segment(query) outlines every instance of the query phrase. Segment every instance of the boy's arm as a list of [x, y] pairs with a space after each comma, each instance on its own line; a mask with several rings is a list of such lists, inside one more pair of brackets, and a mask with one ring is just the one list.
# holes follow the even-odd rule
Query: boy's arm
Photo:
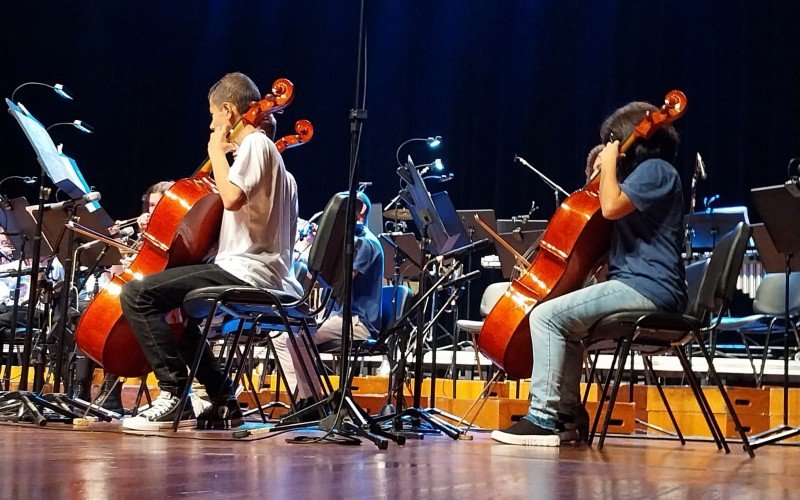
[[226, 139], [228, 132], [227, 127], [216, 127], [211, 134], [208, 146], [208, 152], [211, 162], [216, 186], [222, 200], [224, 208], [231, 211], [237, 211], [247, 202], [247, 198], [243, 190], [229, 181], [228, 174], [230, 167], [227, 159], [226, 154], [236, 148], [235, 144], [228, 143]]

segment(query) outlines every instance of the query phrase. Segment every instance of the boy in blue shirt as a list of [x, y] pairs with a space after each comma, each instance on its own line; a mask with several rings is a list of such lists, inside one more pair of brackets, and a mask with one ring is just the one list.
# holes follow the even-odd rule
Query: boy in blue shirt
[[579, 386], [583, 357], [581, 340], [596, 321], [609, 314], [627, 310], [682, 311], [686, 308], [687, 293], [681, 252], [683, 240], [683, 198], [679, 174], [669, 162], [674, 161], [679, 136], [672, 126], [661, 128], [648, 140], [638, 139], [624, 156], [619, 153], [620, 141], [628, 137], [647, 111], [657, 111], [656, 107], [644, 102], [633, 102], [617, 110], [602, 124], [600, 136], [604, 146], [595, 165], [600, 171], [599, 194], [602, 216], [613, 221], [607, 280], [544, 302], [532, 310], [530, 320], [534, 359], [530, 389], [531, 403], [528, 414], [510, 427], [492, 433], [492, 438], [502, 443], [533, 446], [557, 446], [564, 440], [576, 439], [572, 434], [558, 431], [569, 421], [585, 429], [588, 425], [588, 415], [580, 403]]

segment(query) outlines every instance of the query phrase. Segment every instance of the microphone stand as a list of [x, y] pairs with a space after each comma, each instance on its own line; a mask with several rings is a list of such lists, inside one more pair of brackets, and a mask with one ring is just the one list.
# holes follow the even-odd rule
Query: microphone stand
[[354, 256], [356, 181], [363, 124], [367, 118], [367, 112], [364, 107], [366, 98], [366, 86], [362, 89], [361, 82], [363, 62], [366, 70], [366, 45], [364, 23], [364, 0], [360, 2], [358, 57], [354, 106], [349, 113], [351, 138], [350, 149], [348, 188], [349, 195], [347, 199], [343, 266], [345, 270], [342, 286], [342, 326], [340, 376], [339, 388], [330, 396], [335, 412], [319, 421], [319, 429], [348, 438], [343, 444], [358, 444], [362, 442], [352, 434], [371, 440], [380, 450], [388, 449], [388, 438], [401, 445], [405, 443], [405, 437], [391, 435], [378, 427], [372, 420], [354, 401], [350, 389], [351, 371], [350, 360], [352, 341], [352, 288]]
[[542, 181], [552, 189], [553, 189], [556, 207], [557, 209], [560, 204], [559, 194], [563, 194], [566, 198], [570, 194], [552, 180], [521, 157], [515, 154], [514, 160], [519, 163], [528, 168], [538, 175]]

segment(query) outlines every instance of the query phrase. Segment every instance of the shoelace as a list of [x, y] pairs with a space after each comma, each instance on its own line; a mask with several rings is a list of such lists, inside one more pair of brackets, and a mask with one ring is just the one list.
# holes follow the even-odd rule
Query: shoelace
[[162, 394], [153, 402], [152, 406], [140, 414], [140, 416], [150, 419], [151, 418], [157, 418], [168, 412], [172, 408], [174, 398], [168, 394]]

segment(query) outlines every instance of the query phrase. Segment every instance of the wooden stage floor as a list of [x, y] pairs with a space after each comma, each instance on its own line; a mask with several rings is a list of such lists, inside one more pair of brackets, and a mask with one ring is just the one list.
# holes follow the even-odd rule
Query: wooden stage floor
[[495, 444], [486, 433], [475, 434], [474, 441], [453, 441], [445, 437], [430, 437], [380, 451], [368, 441], [357, 447], [328, 444], [289, 444], [284, 441], [289, 434], [258, 441], [237, 441], [213, 439], [231, 434], [187, 431], [172, 437], [125, 435], [111, 424], [98, 424], [93, 432], [72, 430], [68, 425], [50, 424], [44, 428], [3, 423], [0, 427], [1, 454], [0, 498], [278, 498], [705, 498], [800, 498], [800, 448], [792, 446], [770, 446], [759, 449], [752, 460], [735, 443], [731, 455], [725, 455], [708, 442], [689, 442], [684, 448], [674, 441], [610, 438], [604, 450], [572, 445], [559, 448], [527, 448]]

